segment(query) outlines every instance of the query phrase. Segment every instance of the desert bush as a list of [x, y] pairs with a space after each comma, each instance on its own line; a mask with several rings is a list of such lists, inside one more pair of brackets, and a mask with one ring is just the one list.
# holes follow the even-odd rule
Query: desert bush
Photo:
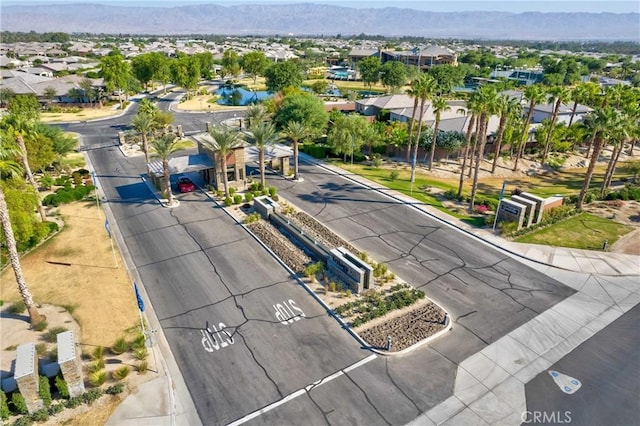
[[125, 365], [119, 368], [112, 372], [112, 375], [113, 379], [118, 381], [122, 380], [127, 377], [130, 371], [129, 367]]
[[89, 377], [89, 381], [94, 387], [98, 387], [105, 383], [107, 379], [107, 372], [103, 370], [99, 370], [101, 371], [96, 371], [90, 374]]
[[64, 379], [59, 374], [55, 379], [55, 386], [57, 390], [61, 397], [68, 399], [70, 395], [69, 392], [68, 385]]
[[46, 320], [42, 320], [36, 324], [32, 326], [33, 330], [34, 330], [39, 332], [44, 330], [48, 327], [48, 323]]
[[146, 374], [146, 373], [148, 369], [148, 363], [145, 359], [144, 361], [139, 361], [136, 365], [136, 369], [139, 375], [140, 374]]
[[52, 361], [57, 361], [57, 354], [58, 354], [57, 350], [57, 346], [56, 346], [49, 350], [49, 351], [47, 355], [47, 358]]
[[138, 334], [135, 338], [131, 343], [131, 348], [135, 350], [145, 348], [146, 342], [146, 337], [142, 334]]
[[117, 383], [111, 386], [110, 386], [105, 389], [105, 394], [112, 395], [114, 395], [122, 393], [124, 389], [124, 384], [122, 383]]
[[79, 406], [83, 403], [83, 400], [81, 396], [78, 396], [74, 397], [68, 399], [66, 403], [66, 407], [71, 409], [75, 408]]
[[82, 395], [82, 399], [86, 404], [90, 405], [95, 401], [100, 398], [103, 394], [103, 393], [102, 389], [95, 388], [97, 389], [91, 389], [86, 392]]
[[105, 365], [104, 359], [97, 359], [92, 362], [87, 368], [87, 369], [90, 373], [94, 373], [99, 371], [103, 369]]
[[222, 198], [225, 194], [226, 193], [222, 190], [220, 189], [216, 191], [216, 195], [218, 198]]
[[136, 349], [134, 353], [134, 358], [137, 360], [141, 361], [146, 359], [148, 355], [148, 352], [146, 348], [138, 348], [140, 349]]
[[47, 350], [47, 347], [45, 343], [39, 343], [35, 345], [36, 351], [36, 352], [38, 356], [44, 356]]
[[64, 403], [60, 402], [53, 404], [48, 408], [48, 412], [50, 416], [56, 415], [65, 409], [65, 407]]
[[21, 300], [11, 304], [7, 309], [10, 314], [14, 314], [15, 315], [20, 314], [26, 311], [26, 307], [23, 301]]
[[29, 416], [32, 421], [39, 422], [44, 422], [48, 420], [49, 418], [49, 412], [47, 408], [43, 408], [34, 412]]
[[230, 206], [233, 204], [233, 199], [230, 197], [226, 197], [224, 201], [225, 206], [229, 207]]
[[249, 202], [248, 203], [252, 202], [254, 198], [253, 194], [248, 192], [248, 193], [245, 194], [244, 198], [245, 202]]
[[233, 204], [240, 204], [243, 200], [243, 196], [239, 194], [237, 194], [233, 196]]
[[65, 309], [68, 313], [73, 314], [75, 311], [78, 305], [76, 304], [65, 304], [60, 306]]
[[399, 178], [399, 172], [396, 170], [392, 170], [389, 175], [389, 180], [394, 181]]
[[93, 350], [90, 355], [91, 359], [96, 360], [102, 360], [104, 357], [104, 347], [100, 346], [96, 346]]
[[228, 191], [230, 196], [233, 197], [236, 192], [236, 188], [232, 187], [230, 187]]
[[0, 419], [4, 420], [5, 421], [9, 418], [10, 414], [10, 411], [8, 406], [6, 394], [5, 395], [4, 391], [0, 390]]
[[57, 327], [50, 328], [43, 336], [43, 339], [48, 343], [53, 343], [57, 342], [57, 334], [62, 333], [68, 331], [68, 329], [64, 327], [57, 326]]
[[246, 216], [244, 223], [247, 224], [255, 222], [261, 220], [261, 215], [257, 211]]
[[270, 196], [272, 197], [276, 195], [277, 193], [277, 188], [275, 187], [269, 187], [268, 190]]
[[124, 337], [120, 337], [115, 341], [113, 345], [110, 349], [111, 352], [116, 355], [119, 355], [129, 350], [129, 344]]
[[49, 407], [51, 405], [52, 399], [50, 387], [49, 380], [46, 376], [39, 376], [39, 387], [38, 391], [39, 395], [43, 401], [45, 407]]
[[28, 412], [26, 402], [23, 396], [18, 392], [14, 392], [12, 395], [11, 401], [13, 406], [15, 410], [18, 414], [27, 414]]

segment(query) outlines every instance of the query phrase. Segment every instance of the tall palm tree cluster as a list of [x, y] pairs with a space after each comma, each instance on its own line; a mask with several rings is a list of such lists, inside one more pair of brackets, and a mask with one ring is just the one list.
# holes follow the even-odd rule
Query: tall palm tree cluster
[[[540, 162], [545, 163], [556, 146], [562, 149], [581, 146], [586, 143], [585, 156], [592, 158], [585, 176], [583, 189], [579, 198], [578, 207], [582, 205], [598, 160], [605, 145], [611, 145], [613, 151], [605, 173], [600, 195], [604, 195], [610, 184], [618, 160], [625, 144], [631, 142], [630, 154], [639, 138], [640, 102], [640, 89], [620, 85], [602, 91], [596, 83], [586, 82], [571, 88], [564, 86], [547, 87], [539, 84], [528, 86], [524, 90], [522, 102], [499, 91], [496, 86], [488, 85], [482, 86], [467, 99], [465, 109], [460, 111], [469, 115], [465, 146], [462, 150], [462, 162], [457, 196], [462, 196], [466, 176], [472, 178], [470, 202], [470, 209], [474, 209], [479, 172], [487, 140], [489, 119], [493, 116], [500, 117], [494, 141], [494, 156], [490, 170], [491, 174], [495, 174], [499, 156], [506, 144], [511, 145], [511, 157], [513, 161], [513, 171], [517, 171], [530, 138], [530, 130], [536, 106], [546, 103], [551, 106], [551, 118], [543, 122], [536, 132], [540, 150]], [[433, 126], [434, 134], [429, 156], [429, 171], [432, 169], [441, 113], [450, 108], [445, 99], [436, 95], [435, 81], [428, 75], [422, 75], [412, 81], [406, 93], [414, 98], [414, 107], [408, 126], [407, 160], [411, 165], [411, 182], [414, 183], [418, 145], [423, 128], [422, 118], [428, 101], [435, 117]], [[570, 102], [572, 103], [569, 124], [558, 123], [559, 110]], [[577, 122], [575, 118], [579, 103], [589, 106], [592, 110], [583, 121]], [[523, 117], [523, 106], [527, 106], [527, 113]]]

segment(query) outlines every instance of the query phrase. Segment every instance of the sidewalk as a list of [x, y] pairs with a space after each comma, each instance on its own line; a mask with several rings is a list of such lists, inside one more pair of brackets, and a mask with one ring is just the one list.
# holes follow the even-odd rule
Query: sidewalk
[[[640, 257], [615, 253], [599, 252], [508, 242], [489, 231], [476, 229], [438, 210], [420, 203], [414, 199], [339, 168], [301, 154], [301, 158], [414, 207], [450, 226], [468, 234], [482, 243], [491, 245], [575, 289], [577, 293], [462, 362], [458, 367], [453, 396], [414, 420], [412, 424], [423, 425], [448, 424], [521, 424], [521, 413], [526, 410], [524, 384], [627, 311], [640, 302]], [[163, 367], [164, 375], [142, 385], [122, 402], [107, 422], [109, 426], [132, 425], [197, 425], [200, 421], [184, 381], [177, 386], [172, 383], [170, 373]], [[182, 381], [176, 365], [173, 370], [177, 375], [176, 380]], [[601, 281], [595, 275], [605, 277]]]

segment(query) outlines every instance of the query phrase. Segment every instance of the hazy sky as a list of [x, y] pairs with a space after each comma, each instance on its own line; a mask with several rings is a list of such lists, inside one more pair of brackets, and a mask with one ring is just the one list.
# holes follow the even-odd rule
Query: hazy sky
[[619, 13], [640, 12], [640, 4], [639, 0], [629, 1], [592, 1], [570, 0], [559, 1], [549, 0], [520, 0], [498, 1], [466, 0], [415, 1], [363, 0], [297, 0], [230, 0], [226, 1], [194, 0], [132, 0], [126, 1], [118, 0], [0, 0], [0, 5], [23, 5], [71, 3], [89, 3], [116, 4], [120, 6], [153, 6], [167, 7], [191, 4], [218, 4], [222, 5], [255, 4], [280, 4], [303, 3], [329, 4], [356, 8], [373, 7], [377, 8], [388, 7], [397, 7], [432, 11], [436, 12], [459, 11], [474, 11], [478, 10], [493, 11], [523, 12], [528, 11], [551, 12], [606, 12]]

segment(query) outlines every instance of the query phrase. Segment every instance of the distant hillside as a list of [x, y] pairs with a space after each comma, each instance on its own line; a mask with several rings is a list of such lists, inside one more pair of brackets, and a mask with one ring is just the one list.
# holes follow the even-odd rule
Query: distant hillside
[[463, 12], [439, 13], [397, 8], [359, 9], [313, 4], [271, 5], [241, 5], [228, 7], [216, 5], [194, 5], [169, 8], [110, 6], [95, 4], [61, 4], [41, 6], [5, 6], [1, 8], [0, 28], [7, 31], [118, 33], [143, 34], [215, 34], [254, 35], [277, 34], [312, 35], [359, 34], [395, 36], [418, 36], [438, 38], [466, 38], [544, 40], [638, 40], [640, 32], [640, 14], [584, 13], [551, 13]]

